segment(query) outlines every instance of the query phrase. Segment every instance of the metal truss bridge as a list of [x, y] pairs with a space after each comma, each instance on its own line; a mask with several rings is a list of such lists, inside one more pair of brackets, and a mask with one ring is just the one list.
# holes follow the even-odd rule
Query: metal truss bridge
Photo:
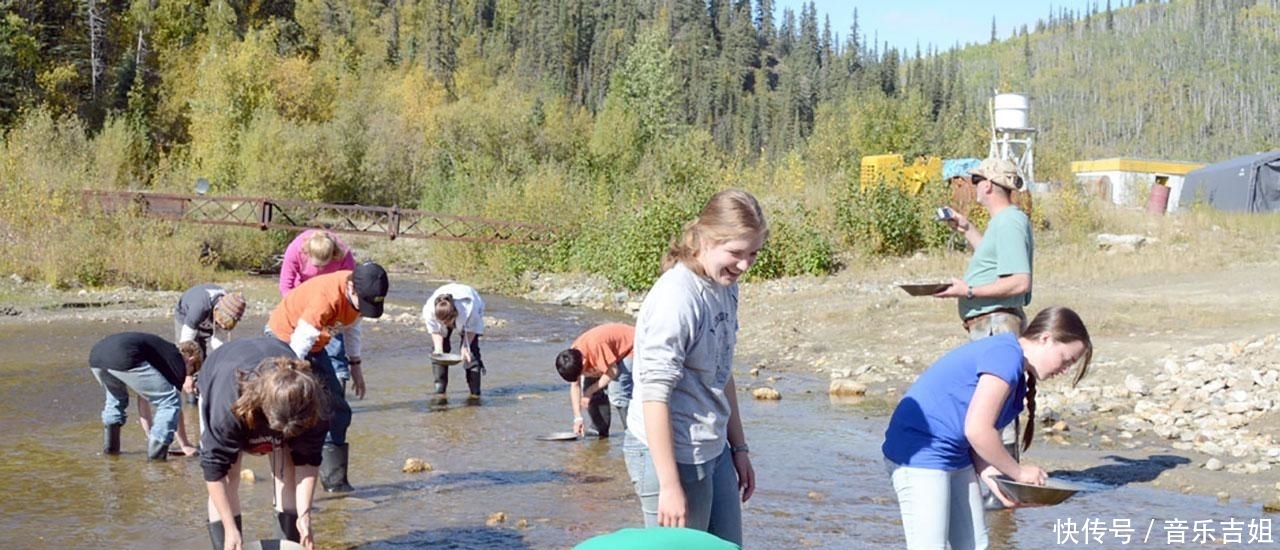
[[461, 216], [398, 208], [322, 203], [264, 198], [226, 197], [127, 191], [83, 190], [85, 205], [109, 213], [131, 211], [138, 215], [176, 221], [220, 225], [256, 227], [260, 229], [304, 229], [313, 228], [352, 234], [385, 235], [391, 240], [403, 237], [485, 243], [518, 244], [550, 244], [555, 238], [550, 228], [533, 224]]

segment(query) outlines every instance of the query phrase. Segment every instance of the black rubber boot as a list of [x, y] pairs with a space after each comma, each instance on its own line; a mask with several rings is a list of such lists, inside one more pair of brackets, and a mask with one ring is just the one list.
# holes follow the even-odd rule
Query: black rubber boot
[[586, 411], [589, 422], [586, 433], [592, 435], [602, 438], [606, 438], [610, 436], [611, 418], [611, 406], [608, 401], [608, 395], [602, 392], [593, 393]]
[[319, 468], [319, 475], [321, 483], [325, 490], [329, 492], [350, 492], [354, 490], [347, 479], [349, 444], [334, 444], [326, 443], [322, 449], [322, 461]]
[[481, 392], [482, 367], [472, 367], [465, 370], [466, 379], [470, 393], [470, 398], [477, 400], [480, 398]]
[[434, 389], [436, 394], [443, 394], [447, 391], [448, 379], [448, 366], [433, 363], [432, 366], [434, 382]]
[[278, 523], [277, 538], [284, 539], [294, 542], [300, 542], [301, 537], [297, 526], [298, 514], [291, 512], [277, 512], [276, 515]]
[[169, 453], [169, 445], [161, 441], [156, 441], [148, 439], [148, 459], [154, 461], [166, 461]]
[[[223, 550], [225, 545], [225, 532], [221, 521], [208, 522], [207, 527], [212, 544], [214, 550]], [[234, 517], [234, 522], [240, 532], [241, 531], [243, 540], [242, 521], [242, 517], [238, 515]]]
[[117, 455], [120, 451], [120, 437], [121, 425], [104, 425], [104, 434], [103, 453], [107, 455]]

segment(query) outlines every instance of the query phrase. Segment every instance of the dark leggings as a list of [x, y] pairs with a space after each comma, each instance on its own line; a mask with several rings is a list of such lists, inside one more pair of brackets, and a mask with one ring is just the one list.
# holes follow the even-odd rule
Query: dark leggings
[[309, 353], [306, 358], [311, 364], [313, 370], [319, 377], [330, 397], [331, 414], [329, 428], [324, 442], [339, 445], [346, 443], [346, 433], [351, 423], [352, 417], [352, 411], [346, 397], [342, 382], [337, 377], [328, 354], [323, 348], [318, 352]]

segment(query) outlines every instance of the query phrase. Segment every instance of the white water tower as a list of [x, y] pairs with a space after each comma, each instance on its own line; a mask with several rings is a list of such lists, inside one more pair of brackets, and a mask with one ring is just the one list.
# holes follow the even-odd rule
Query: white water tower
[[1028, 124], [1029, 98], [1025, 95], [1010, 93], [1001, 93], [997, 90], [990, 104], [991, 116], [991, 139], [988, 156], [1001, 158], [1009, 160], [1015, 164], [1024, 181], [1024, 190], [1028, 190], [1034, 181], [1034, 140], [1037, 130]]

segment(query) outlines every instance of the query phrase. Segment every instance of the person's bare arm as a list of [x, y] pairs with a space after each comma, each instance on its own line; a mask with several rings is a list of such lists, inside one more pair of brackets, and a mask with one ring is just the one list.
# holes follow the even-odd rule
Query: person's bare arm
[[302, 466], [295, 466], [295, 494], [298, 518], [296, 524], [300, 534], [301, 544], [309, 550], [314, 549], [314, 537], [311, 524], [314, 496], [318, 472], [318, 466]]
[[576, 380], [570, 383], [570, 397], [571, 409], [573, 413], [573, 432], [580, 436], [584, 434], [584, 422], [581, 410], [581, 385], [580, 380]]
[[1017, 273], [997, 278], [995, 281], [982, 285], [972, 287], [962, 279], [956, 278], [951, 278], [951, 286], [935, 294], [934, 297], [945, 298], [967, 297], [971, 289], [974, 298], [1003, 298], [1025, 294], [1031, 290], [1031, 275], [1027, 273]]
[[239, 550], [242, 545], [242, 536], [232, 519], [235, 515], [232, 509], [228, 487], [232, 482], [228, 476], [222, 479], [206, 483], [207, 490], [212, 507], [216, 510], [222, 524], [224, 533], [224, 549], [233, 550]]
[[992, 466], [997, 470], [1020, 482], [1038, 484], [1043, 484], [1047, 476], [1043, 470], [1035, 466], [1020, 464], [1005, 448], [995, 425], [1000, 411], [1011, 390], [1009, 384], [997, 376], [990, 374], [981, 374], [977, 386], [965, 417], [965, 435], [974, 453], [984, 462]]

